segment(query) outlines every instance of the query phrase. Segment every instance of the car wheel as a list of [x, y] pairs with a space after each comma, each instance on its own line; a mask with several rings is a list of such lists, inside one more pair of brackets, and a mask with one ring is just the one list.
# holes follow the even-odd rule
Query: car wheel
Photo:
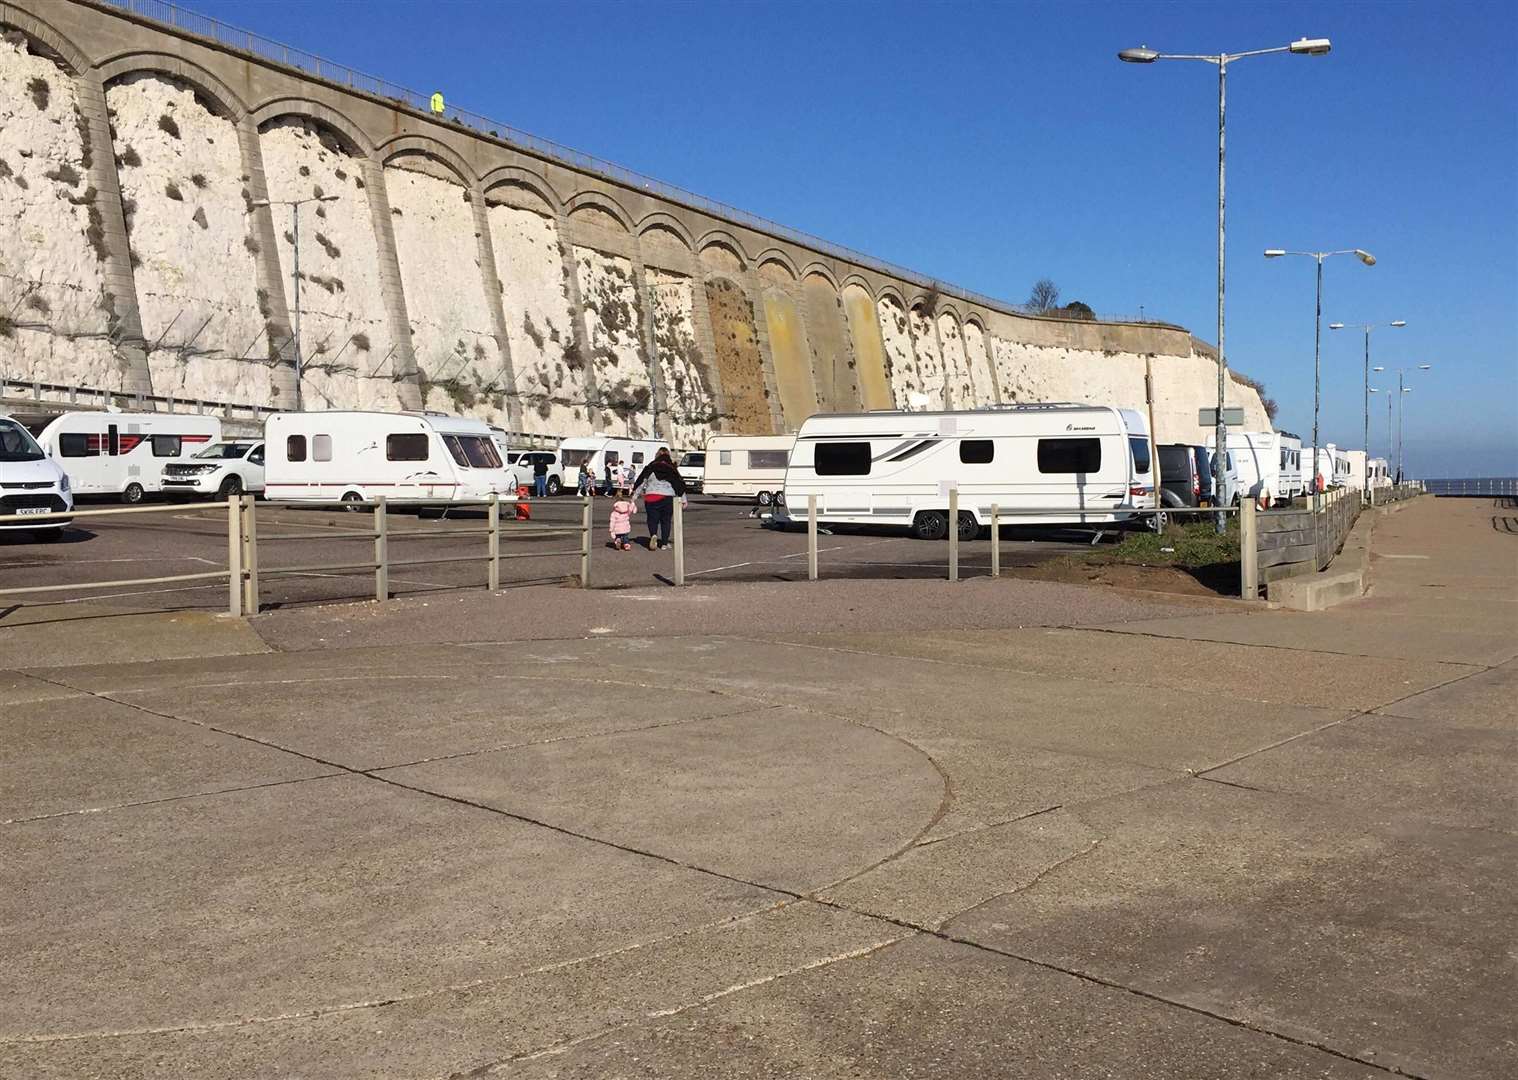
[[341, 499], [345, 509], [351, 512], [358, 512], [364, 509], [361, 505], [364, 501], [363, 495], [355, 491], [349, 491], [344, 494]]
[[774, 506], [781, 506], [785, 505], [784, 495], [782, 491], [773, 492], [772, 501]]
[[227, 477], [220, 486], [218, 493], [218, 498], [224, 501], [228, 499], [240, 496], [243, 492], [243, 485], [240, 477], [234, 474]]
[[767, 491], [760, 491], [756, 497], [758, 505], [767, 507], [773, 505], [773, 497], [771, 493]]
[[913, 533], [917, 538], [927, 540], [942, 540], [947, 537], [948, 529], [948, 519], [946, 513], [938, 511], [925, 511], [918, 514], [914, 519], [912, 527]]
[[973, 514], [969, 512], [961, 511], [958, 518], [958, 535], [960, 540], [968, 541], [977, 539], [980, 533], [980, 527]]
[[127, 485], [122, 493], [122, 497], [123, 501], [129, 504], [138, 504], [142, 502], [145, 495], [145, 491], [141, 484], [136, 482], [132, 482]]
[[556, 477], [550, 476], [547, 481], [546, 486], [547, 495], [552, 496], [556, 496], [561, 493], [562, 488], [561, 481]]
[[1163, 533], [1169, 522], [1169, 513], [1161, 512], [1148, 517], [1149, 528], [1156, 533]]

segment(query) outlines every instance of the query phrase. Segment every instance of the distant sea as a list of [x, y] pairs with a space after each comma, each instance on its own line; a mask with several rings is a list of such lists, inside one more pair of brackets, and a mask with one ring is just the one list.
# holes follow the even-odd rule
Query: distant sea
[[1426, 491], [1432, 494], [1448, 496], [1518, 496], [1518, 477], [1497, 477], [1495, 478], [1457, 478], [1431, 479], [1424, 481]]

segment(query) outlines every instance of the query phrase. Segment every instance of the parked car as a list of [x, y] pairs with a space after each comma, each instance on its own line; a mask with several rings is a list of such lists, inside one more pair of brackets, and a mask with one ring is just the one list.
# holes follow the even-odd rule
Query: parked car
[[533, 484], [536, 473], [536, 466], [540, 462], [546, 466], [546, 490], [548, 495], [553, 496], [557, 495], [565, 488], [564, 468], [558, 452], [550, 450], [508, 450], [505, 455], [507, 465], [511, 467], [522, 484], [529, 486]]
[[[73, 510], [73, 502], [69, 478], [62, 468], [48, 456], [42, 447], [19, 422], [7, 416], [0, 416], [0, 515], [25, 517]], [[56, 540], [70, 520], [65, 518], [46, 518], [33, 523], [24, 521], [0, 523], [0, 531], [24, 530], [43, 540]]]
[[168, 463], [163, 470], [162, 491], [168, 496], [211, 497], [223, 500], [242, 494], [262, 494], [264, 487], [264, 441], [249, 439], [217, 442], [202, 450], [186, 461]]
[[1203, 448], [1184, 444], [1161, 444], [1157, 448], [1160, 467], [1161, 503], [1167, 507], [1196, 507], [1200, 505], [1202, 493], [1202, 480], [1199, 472], [1197, 451]]
[[704, 488], [705, 467], [706, 453], [702, 451], [692, 451], [682, 455], [679, 461], [678, 470], [690, 491], [701, 492]]

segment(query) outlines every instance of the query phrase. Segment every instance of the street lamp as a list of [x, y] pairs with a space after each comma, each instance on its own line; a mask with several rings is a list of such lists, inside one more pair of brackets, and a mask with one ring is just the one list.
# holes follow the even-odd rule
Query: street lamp
[[300, 319], [299, 220], [299, 206], [309, 203], [320, 203], [337, 201], [338, 195], [324, 195], [294, 200], [275, 200], [263, 199], [250, 201], [248, 209], [269, 207], [280, 205], [292, 207], [293, 220], [293, 288], [294, 310], [293, 317], [296, 411], [302, 411], [302, 380], [303, 364]]
[[1320, 399], [1320, 363], [1323, 262], [1327, 258], [1339, 255], [1354, 254], [1365, 266], [1375, 266], [1376, 258], [1365, 250], [1356, 248], [1325, 252], [1305, 252], [1280, 249], [1268, 249], [1263, 253], [1267, 259], [1288, 256], [1312, 257], [1316, 263], [1316, 296], [1314, 362], [1314, 398], [1312, 448], [1312, 502], [1315, 522], [1320, 502], [1320, 495], [1317, 482], [1319, 463], [1318, 455]]
[[[1217, 304], [1218, 372], [1214, 468], [1214, 493], [1220, 497], [1224, 489], [1226, 442], [1224, 409], [1227, 368], [1225, 344], [1225, 152], [1226, 76], [1229, 63], [1245, 57], [1286, 52], [1304, 55], [1326, 55], [1332, 47], [1328, 38], [1302, 38], [1286, 46], [1229, 54], [1206, 55], [1164, 54], [1144, 46], [1122, 50], [1117, 57], [1126, 63], [1149, 64], [1159, 60], [1190, 60], [1214, 64], [1218, 70], [1218, 215]], [[1219, 533], [1224, 532], [1224, 516], [1218, 513], [1215, 524]]]
[[[1402, 396], [1412, 392], [1412, 387], [1405, 386], [1405, 373], [1409, 371], [1430, 371], [1432, 364], [1418, 364], [1420, 365], [1391, 368], [1398, 374], [1397, 411], [1395, 433], [1396, 478], [1400, 484], [1403, 471], [1402, 405]], [[1391, 423], [1391, 398], [1388, 397], [1388, 406], [1389, 442], [1392, 436]], [[1379, 371], [1386, 370], [1378, 366], [1375, 370]]]
[[[1363, 494], [1368, 499], [1370, 492], [1369, 461], [1370, 450], [1369, 431], [1369, 412], [1370, 336], [1373, 329], [1383, 326], [1401, 328], [1406, 326], [1405, 320], [1395, 320], [1386, 324], [1354, 324], [1363, 330], [1365, 343], [1364, 358], [1364, 446], [1366, 457], [1366, 465], [1363, 478], [1364, 484]], [[1337, 322], [1328, 324], [1331, 331], [1346, 328], [1346, 324]]]

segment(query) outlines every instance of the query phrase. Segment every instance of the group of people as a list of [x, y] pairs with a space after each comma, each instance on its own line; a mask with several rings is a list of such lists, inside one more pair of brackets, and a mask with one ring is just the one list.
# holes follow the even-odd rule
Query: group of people
[[[609, 520], [610, 546], [618, 550], [631, 550], [632, 520], [638, 499], [642, 499], [647, 525], [649, 550], [655, 551], [670, 548], [675, 499], [680, 499], [683, 507], [688, 504], [685, 484], [668, 450], [661, 448], [634, 480], [632, 466], [624, 464], [618, 464], [617, 493], [610, 510]], [[593, 488], [593, 480], [587, 467], [582, 463], [580, 477], [582, 495]], [[608, 464], [607, 470], [609, 479], [613, 467]]]

